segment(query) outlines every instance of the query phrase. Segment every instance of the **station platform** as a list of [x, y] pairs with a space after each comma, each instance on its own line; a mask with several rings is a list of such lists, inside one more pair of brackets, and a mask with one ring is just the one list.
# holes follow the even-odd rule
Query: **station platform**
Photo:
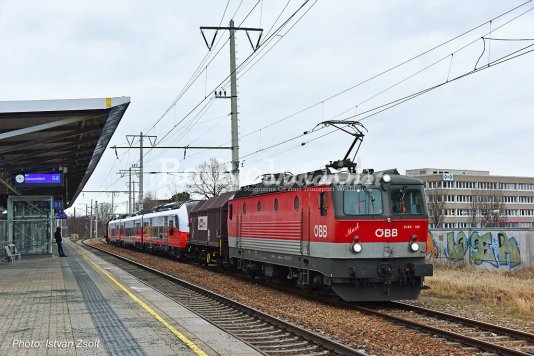
[[56, 252], [51, 256], [24, 256], [13, 264], [6, 262], [0, 263], [0, 355], [259, 355], [256, 350], [230, 335], [118, 268], [106, 262], [72, 242], [66, 241], [62, 244], [68, 257], [59, 259]]

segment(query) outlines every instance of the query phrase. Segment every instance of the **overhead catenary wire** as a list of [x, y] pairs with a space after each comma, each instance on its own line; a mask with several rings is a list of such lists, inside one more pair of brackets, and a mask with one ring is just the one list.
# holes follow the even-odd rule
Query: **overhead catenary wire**
[[[534, 43], [501, 57], [491, 62], [486, 66], [480, 67], [469, 71], [447, 81], [431, 86], [398, 99], [389, 102], [360, 113], [346, 117], [344, 120], [349, 120], [360, 116], [364, 116], [357, 121], [363, 121], [380, 113], [390, 109], [410, 100], [414, 99], [424, 94], [463, 78], [519, 57], [525, 55], [534, 51]], [[247, 158], [285, 144], [302, 138], [310, 133], [303, 133], [284, 140], [266, 147], [262, 148], [250, 153], [243, 155], [242, 158]], [[325, 137], [337, 131], [334, 129], [318, 137], [309, 140], [306, 144]], [[322, 127], [315, 130], [314, 134], [326, 128]], [[301, 145], [289, 149], [294, 149], [303, 145]], [[533, 48], [527, 51], [528, 48]]]
[[[194, 83], [198, 79], [202, 73], [202, 68], [208, 59], [213, 52], [208, 51], [187, 82], [178, 95], [174, 100], [172, 105], [168, 107], [166, 111], [160, 116], [152, 126], [148, 129], [143, 130], [144, 132], [149, 131], [155, 128], [156, 126], [168, 113], [184, 95]], [[213, 60], [220, 52], [224, 47], [224, 43], [215, 54], [212, 59]], [[221, 18], [221, 24], [229, 4], [229, 0]], [[121, 157], [128, 153], [129, 156], [129, 149], [123, 153], [119, 156]], [[110, 176], [111, 170], [106, 177], [105, 180]], [[222, 37], [220, 37], [219, 40], [215, 46], [221, 41]], [[114, 185], [120, 178], [111, 184]], [[240, 4], [236, 10], [238, 10], [241, 5]], [[212, 62], [210, 61], [208, 64]], [[114, 168], [115, 162], [113, 166]]]
[[[153, 127], [167, 115], [170, 110], [174, 107], [185, 93], [191, 86], [193, 82], [187, 84], [177, 97], [158, 119], [156, 123]], [[164, 136], [160, 141], [160, 142], [164, 139], [176, 128], [183, 122], [197, 109], [206, 101], [207, 97], [202, 100], [181, 119], [176, 123], [173, 126]], [[200, 64], [197, 68], [197, 72], [204, 65], [208, 66], [220, 52], [225, 46], [229, 39], [227, 39], [210, 61], [206, 65], [205, 61]], [[241, 22], [241, 24], [243, 23], [257, 6], [260, 2], [258, 1], [249, 12]], [[228, 75], [219, 85], [215, 86], [215, 88], [222, 87], [229, 77]], [[236, 14], [242, 3], [240, 3], [233, 16]], [[199, 74], [193, 79], [196, 80], [201, 75]], [[223, 36], [219, 37], [219, 42], [222, 37]], [[207, 57], [211, 51], [208, 51]]]
[[[534, 44], [532, 44], [494, 60], [485, 66], [474, 69], [449, 80], [424, 89], [387, 103], [360, 113], [345, 118], [344, 120], [348, 120], [360, 116], [367, 115], [359, 119], [360, 122], [365, 120], [382, 112], [390, 109], [424, 94], [448, 84], [471, 75], [482, 71], [530, 53], [534, 52]], [[277, 143], [242, 156], [242, 158], [247, 158], [303, 137], [307, 135], [307, 132], [284, 140]], [[331, 130], [319, 136], [309, 140], [306, 144], [319, 140], [337, 131], [338, 130]], [[301, 146], [301, 145], [289, 148], [276, 154], [278, 155]], [[119, 180], [117, 180], [105, 189], [106, 191]], [[314, 131], [316, 133], [324, 129], [325, 126]], [[232, 162], [226, 162], [223, 164], [228, 164]]]
[[[422, 52], [389, 68], [332, 95], [282, 118], [274, 122], [248, 132], [240, 136], [240, 140], [283, 122], [314, 108], [320, 105], [358, 87], [382, 76], [388, 73], [420, 58], [425, 55], [483, 27], [484, 26], [517, 10], [532, 2], [532, 0], [529, 0], [486, 21], [461, 33]], [[452, 53], [426, 67], [403, 80], [370, 97], [363, 101], [337, 115], [338, 117], [385, 92], [421, 72], [431, 67], [480, 40], [480, 36]], [[493, 32], [514, 21], [534, 9], [530, 8], [507, 21], [493, 30]], [[230, 142], [226, 141], [219, 146], [224, 146]], [[487, 36], [491, 31], [482, 36]], [[196, 153], [201, 154], [206, 151]]]
[[[269, 127], [275, 124], [271, 124], [266, 127]], [[254, 132], [257, 132], [262, 129], [259, 129]], [[249, 133], [249, 134], [244, 135], [247, 136], [253, 133]], [[321, 102], [321, 103], [325, 101], [324, 98]], [[517, 8], [523, 5], [518, 5], [520, 6], [516, 7]], [[514, 9], [510, 10], [507, 13], [513, 10]], [[524, 4], [531, 2], [529, 1]], [[449, 41], [448, 41], [446, 42], [451, 42]], [[340, 92], [339, 95], [341, 94]], [[415, 58], [417, 58], [416, 56]], [[327, 98], [326, 100], [328, 100]], [[448, 56], [447, 57], [448, 59]]]
[[[466, 35], [497, 19], [501, 18], [520, 8], [525, 6], [527, 4], [533, 2], [530, 0], [525, 2], [482, 23], [458, 35], [416, 55], [372, 76], [349, 87], [330, 96], [304, 108], [299, 110], [272, 123], [247, 133], [240, 137], [243, 138], [275, 125], [316, 107], [320, 105], [352, 90], [360, 86], [380, 77], [413, 61]], [[508, 24], [532, 10], [531, 8], [513, 18], [497, 28], [492, 31], [494, 31]], [[474, 43], [480, 39], [478, 38], [467, 45]]]
[[[207, 99], [208, 98], [204, 98], [192, 109], [177, 123], [158, 141], [161, 142], [165, 139], [184, 121], [191, 116], [191, 114], [204, 104]], [[242, 66], [244, 65], [252, 58], [262, 51], [262, 47], [260, 46], [259, 50], [252, 53], [237, 67], [236, 71], [239, 71]], [[306, 4], [311, 0], [306, 0], [290, 17], [291, 20], [299, 11], [301, 11], [305, 4]], [[218, 85], [214, 87], [217, 88], [225, 85], [228, 81], [231, 75], [230, 73], [222, 82]], [[282, 25], [278, 27], [277, 31], [281, 31], [287, 24], [289, 19], [282, 24]], [[266, 43], [267, 41], [271, 41], [276, 32], [272, 35], [262, 43]], [[151, 151], [150, 147], [147, 153]], [[249, 12], [247, 16], [249, 16], [251, 12]]]
[[[221, 50], [224, 48], [227, 41], [216, 51], [208, 51], [205, 55], [184, 86], [168, 108], [158, 118], [154, 124], [152, 124], [150, 128], [144, 130], [145, 132], [154, 129], [157, 124], [163, 119], [185, 94], [202, 74], [203, 68], [207, 68], [208, 65], [212, 62], [214, 58], [218, 56]], [[224, 11], [219, 24], [222, 24], [225, 15], [229, 5], [230, 0], [228, 0]], [[243, 0], [238, 6], [233, 16], [235, 15], [241, 6]], [[222, 35], [217, 42], [214, 47], [216, 48], [222, 39]], [[206, 64], [211, 55], [212, 59]]]
[[[273, 34], [264, 40], [260, 46], [259, 50], [254, 52], [241, 63], [236, 70], [238, 72], [247, 67], [247, 63], [249, 63], [249, 60], [255, 56], [259, 55], [260, 52], [267, 48], [266, 44], [270, 43], [277, 33], [279, 33], [289, 22], [292, 19], [299, 13], [310, 0], [306, 0], [286, 21], [277, 28]], [[314, 1], [312, 4], [297, 20], [286, 32], [286, 34], [290, 31], [315, 4], [318, 1]], [[279, 42], [283, 36], [278, 38], [276, 42], [272, 46], [268, 48], [267, 52], [262, 55], [253, 65], [254, 66], [260, 60]], [[228, 82], [230, 75], [218, 86], [224, 86]], [[246, 74], [251, 67], [245, 71]], [[243, 73], [238, 78], [245, 74]]]

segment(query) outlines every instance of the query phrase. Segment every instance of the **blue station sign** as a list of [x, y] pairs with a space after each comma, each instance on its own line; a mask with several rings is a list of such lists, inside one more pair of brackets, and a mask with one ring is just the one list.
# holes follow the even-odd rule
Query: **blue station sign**
[[22, 172], [13, 174], [13, 181], [14, 185], [19, 187], [30, 186], [37, 187], [35, 186], [50, 187], [59, 186], [63, 186], [63, 171], [56, 171], [49, 173], [28, 173]]

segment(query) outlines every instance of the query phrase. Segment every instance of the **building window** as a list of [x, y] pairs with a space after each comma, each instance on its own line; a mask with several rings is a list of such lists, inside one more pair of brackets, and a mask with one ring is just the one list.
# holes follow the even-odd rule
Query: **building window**
[[295, 196], [294, 201], [294, 208], [297, 213], [299, 210], [299, 197], [297, 196]]
[[258, 201], [257, 207], [257, 211], [259, 215], [261, 212], [261, 201]]
[[279, 208], [279, 205], [278, 200], [279, 199], [275, 198], [274, 205], [274, 211], [277, 212], [278, 212]]

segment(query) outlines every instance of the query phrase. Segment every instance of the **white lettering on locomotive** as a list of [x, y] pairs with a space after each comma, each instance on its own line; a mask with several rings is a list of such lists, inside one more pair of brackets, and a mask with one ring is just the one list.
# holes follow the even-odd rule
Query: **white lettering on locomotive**
[[347, 231], [345, 236], [349, 236], [351, 235], [359, 229], [359, 225], [357, 222], [356, 225], [354, 227], [350, 227]]
[[325, 225], [315, 225], [314, 228], [314, 237], [326, 238], [327, 236], [327, 226]]
[[389, 237], [397, 237], [398, 235], [398, 230], [396, 229], [376, 229], [375, 232], [375, 236], [379, 238], [384, 237], [388, 238]]

